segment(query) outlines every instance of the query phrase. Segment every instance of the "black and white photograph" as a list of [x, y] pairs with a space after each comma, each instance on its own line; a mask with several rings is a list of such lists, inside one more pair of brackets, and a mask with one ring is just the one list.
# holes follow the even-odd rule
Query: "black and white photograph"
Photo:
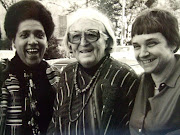
[[180, 135], [180, 29], [180, 0], [0, 0], [0, 135]]

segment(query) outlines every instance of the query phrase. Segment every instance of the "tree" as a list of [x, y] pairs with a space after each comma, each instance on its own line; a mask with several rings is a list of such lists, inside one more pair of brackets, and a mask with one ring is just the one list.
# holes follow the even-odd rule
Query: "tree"
[[66, 15], [68, 15], [76, 11], [77, 9], [82, 8], [87, 6], [88, 2], [88, 0], [87, 0], [83, 2], [79, 3], [79, 1], [71, 0], [67, 0], [67, 2], [69, 6], [66, 10]]
[[174, 14], [178, 20], [179, 24], [179, 29], [180, 27], [180, 1], [178, 0], [169, 0], [169, 4], [170, 8], [174, 11]]
[[0, 0], [0, 2], [5, 9], [6, 11], [9, 7], [10, 6], [20, 0]]
[[8, 38], [4, 38], [6, 39], [0, 40], [0, 50], [12, 50], [12, 48], [10, 40]]
[[[130, 27], [136, 15], [143, 10], [147, 8], [151, 7], [156, 0], [110, 0], [112, 1], [106, 0], [92, 0], [88, 2], [91, 6], [95, 7], [108, 16], [115, 26], [115, 33], [118, 40], [118, 44], [125, 45], [127, 44], [127, 41], [121, 41], [121, 43], [120, 44], [120, 40], [127, 39], [130, 37], [130, 32], [129, 25]], [[124, 39], [123, 37], [124, 35]]]
[[48, 47], [44, 56], [44, 59], [48, 60], [51, 59], [63, 58], [66, 57], [66, 54], [64, 49], [60, 48], [59, 42], [57, 38], [54, 36], [53, 36], [49, 39], [48, 46]]

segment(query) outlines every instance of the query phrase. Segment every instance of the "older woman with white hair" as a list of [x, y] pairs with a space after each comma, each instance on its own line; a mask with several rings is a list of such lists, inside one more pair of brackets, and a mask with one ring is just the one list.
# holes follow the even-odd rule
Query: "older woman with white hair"
[[134, 101], [134, 100], [138, 85], [138, 79], [136, 74], [130, 67], [123, 63], [120, 63], [109, 56], [112, 49], [116, 44], [116, 40], [114, 34], [110, 20], [105, 15], [94, 9], [89, 8], [87, 9], [80, 9], [71, 16], [68, 26], [64, 41], [65, 46], [69, 49], [77, 60], [77, 62], [68, 65], [62, 73], [60, 83], [59, 85], [61, 90], [57, 94], [54, 109], [54, 114], [48, 130], [49, 135], [70, 135], [89, 135], [112, 134], [123, 134], [128, 133], [128, 124]]

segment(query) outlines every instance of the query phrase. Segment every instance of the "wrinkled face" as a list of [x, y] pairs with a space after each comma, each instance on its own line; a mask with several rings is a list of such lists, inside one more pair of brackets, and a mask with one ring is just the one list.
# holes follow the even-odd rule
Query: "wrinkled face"
[[42, 25], [39, 21], [33, 20], [26, 20], [22, 22], [19, 25], [16, 35], [15, 39], [12, 41], [14, 42], [17, 53], [22, 61], [28, 66], [32, 67], [40, 63], [43, 58], [47, 45], [47, 38], [44, 29]]
[[[105, 49], [107, 46], [106, 44], [107, 36], [105, 33], [105, 28], [103, 24], [97, 21], [88, 19], [80, 19], [74, 23], [70, 28], [69, 30], [68, 43], [71, 47], [73, 54], [78, 61], [83, 67], [88, 68], [95, 66], [105, 55]], [[74, 41], [73, 43], [71, 42]]]
[[175, 57], [174, 56], [173, 50], [176, 48], [171, 45], [169, 45], [168, 46], [167, 41], [164, 36], [160, 33], [151, 33], [153, 34], [149, 34], [135, 35], [132, 39], [132, 43], [134, 47], [135, 56], [140, 65], [144, 68], [145, 72], [150, 73], [159, 73], [163, 72], [163, 71], [171, 60]]

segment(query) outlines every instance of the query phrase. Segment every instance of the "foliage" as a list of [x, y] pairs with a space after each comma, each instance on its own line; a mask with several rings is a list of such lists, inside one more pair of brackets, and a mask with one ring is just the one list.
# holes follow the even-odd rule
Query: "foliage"
[[180, 9], [180, 1], [178, 0], [169, 0], [169, 4], [170, 6], [174, 11]]
[[[154, 0], [110, 0], [112, 1], [106, 0], [91, 0], [90, 2], [91, 6], [95, 7], [105, 14], [110, 18], [113, 23], [115, 27], [115, 33], [118, 40], [117, 43], [120, 44], [127, 44], [128, 41], [125, 41], [126, 39], [129, 40], [130, 38], [130, 27], [136, 15], [143, 10], [151, 6], [156, 1]], [[123, 39], [125, 40], [121, 42], [120, 40], [124, 40]]]
[[66, 54], [64, 49], [60, 47], [60, 45], [58, 39], [54, 36], [53, 36], [49, 39], [48, 46], [48, 47], [44, 56], [44, 59], [48, 60], [51, 59], [63, 58], [66, 57]]
[[80, 5], [75, 2], [71, 2], [70, 0], [68, 1], [70, 6], [69, 7], [67, 10], [67, 15], [77, 10], [78, 9], [83, 7], [85, 5]]
[[[86, 6], [96, 7], [98, 9], [109, 17], [113, 23], [115, 28], [115, 33], [118, 40], [118, 44], [121, 44], [126, 45], [130, 39], [130, 37], [131, 25], [137, 15], [145, 9], [155, 7], [159, 3], [163, 1], [165, 2], [165, 5], [169, 5], [170, 8], [174, 11], [175, 11], [175, 15], [178, 19], [180, 23], [180, 1], [178, 0], [84, 0], [84, 3], [79, 4], [79, 1], [71, 0], [67, 0], [70, 6], [66, 9], [67, 15], [75, 11], [79, 8]], [[12, 4], [20, 0], [0, 0], [0, 2], [4, 7], [6, 9]], [[47, 1], [45, 0], [37, 0], [43, 3], [43, 1]], [[55, 0], [53, 4], [56, 4]], [[123, 16], [123, 11], [125, 11], [124, 14]], [[125, 5], [122, 3], [125, 2]]]
[[[112, 1], [106, 0], [93, 0], [89, 1], [89, 6], [95, 7], [105, 14], [110, 18], [113, 23], [115, 27], [115, 33], [118, 40], [118, 44], [125, 45], [127, 45], [130, 39], [131, 27], [132, 23], [137, 15], [145, 9], [149, 8], [156, 7], [161, 0], [110, 0]], [[180, 1], [178, 0], [164, 0], [166, 7], [168, 4], [171, 10], [175, 11], [175, 15], [179, 21], [180, 23]], [[124, 16], [123, 14], [123, 10], [125, 11]], [[125, 5], [123, 6], [124, 3], [122, 2], [125, 2]]]
[[179, 29], [180, 27], [180, 1], [178, 0], [169, 0], [169, 4], [170, 8], [174, 11], [174, 15], [177, 17], [179, 24]]
[[3, 40], [0, 40], [0, 50], [12, 50], [12, 48], [10, 40], [7, 38]]
[[6, 11], [9, 7], [10, 6], [18, 1], [16, 0], [0, 0], [0, 2], [5, 9]]

